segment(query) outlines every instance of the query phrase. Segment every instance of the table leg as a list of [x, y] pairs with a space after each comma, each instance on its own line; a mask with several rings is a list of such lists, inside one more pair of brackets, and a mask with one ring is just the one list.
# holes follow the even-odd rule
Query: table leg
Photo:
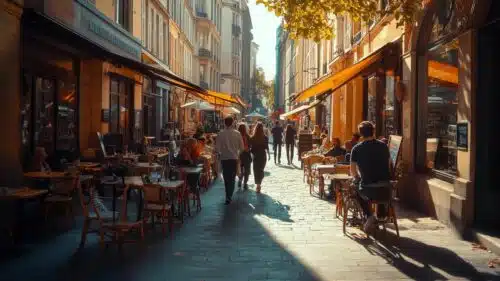
[[113, 215], [112, 213], [113, 223], [117, 222], [116, 221], [115, 213], [116, 211], [116, 185], [113, 185], [112, 198], [113, 196], [112, 203], [112, 207]]
[[322, 173], [319, 173], [319, 192], [320, 198], [323, 198], [324, 194], [324, 179]]
[[140, 221], [142, 217], [143, 206], [143, 202], [144, 198], [143, 199], [143, 194], [142, 189], [140, 193], [139, 191], [139, 197], [137, 209], [137, 221]]

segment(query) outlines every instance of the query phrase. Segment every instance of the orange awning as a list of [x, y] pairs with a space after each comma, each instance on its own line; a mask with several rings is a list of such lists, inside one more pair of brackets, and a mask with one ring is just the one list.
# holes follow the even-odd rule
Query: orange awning
[[290, 111], [280, 115], [280, 118], [281, 120], [292, 119], [297, 115], [304, 111], [308, 110], [318, 105], [323, 101], [321, 100], [316, 100], [310, 103], [311, 104], [301, 106]]
[[208, 102], [214, 105], [223, 106], [231, 106], [238, 105], [246, 108], [246, 104], [238, 97], [230, 94], [212, 91], [208, 90], [205, 94], [199, 95], [197, 96]]
[[331, 74], [326, 78], [314, 85], [292, 97], [291, 100], [297, 102], [301, 102], [306, 100], [312, 97], [318, 97], [331, 91], [329, 90], [334, 91], [350, 81], [359, 75], [369, 67], [378, 62], [384, 57], [385, 53], [384, 51], [389, 48], [393, 47], [398, 43], [389, 43], [355, 64], [334, 74]]
[[428, 61], [428, 77], [439, 82], [443, 82], [448, 83], [454, 85], [458, 85], [458, 68], [452, 65], [432, 60]]

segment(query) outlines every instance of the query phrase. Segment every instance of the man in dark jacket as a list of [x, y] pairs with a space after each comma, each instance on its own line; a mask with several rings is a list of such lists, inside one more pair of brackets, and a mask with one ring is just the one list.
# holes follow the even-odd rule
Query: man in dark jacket
[[281, 150], [283, 143], [283, 129], [281, 126], [279, 121], [276, 121], [275, 125], [271, 131], [271, 133], [273, 137], [273, 143], [274, 159], [275, 165], [277, 162], [277, 157], [276, 157], [278, 154], [278, 163], [281, 164]]

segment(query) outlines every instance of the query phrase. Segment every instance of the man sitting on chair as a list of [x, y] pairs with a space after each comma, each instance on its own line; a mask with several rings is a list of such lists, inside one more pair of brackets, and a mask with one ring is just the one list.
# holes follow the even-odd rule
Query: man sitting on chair
[[364, 121], [359, 124], [358, 129], [363, 141], [353, 147], [351, 154], [351, 164], [350, 166], [351, 174], [354, 178], [354, 182], [358, 187], [357, 193], [359, 202], [367, 219], [364, 225], [364, 231], [368, 233], [373, 230], [376, 225], [378, 219], [385, 218], [387, 214], [386, 206], [381, 204], [377, 208], [377, 215], [373, 215], [369, 201], [388, 202], [391, 198], [392, 194], [392, 190], [390, 170], [390, 156], [388, 148], [386, 144], [374, 138], [374, 125], [368, 121]]

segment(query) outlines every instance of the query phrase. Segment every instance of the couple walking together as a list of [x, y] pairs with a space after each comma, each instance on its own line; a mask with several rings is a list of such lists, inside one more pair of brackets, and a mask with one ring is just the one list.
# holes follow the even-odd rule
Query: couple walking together
[[240, 124], [237, 131], [233, 129], [234, 118], [228, 117], [224, 119], [225, 129], [218, 134], [216, 141], [216, 151], [220, 158], [221, 162], [226, 194], [226, 205], [230, 204], [232, 199], [238, 167], [240, 167], [239, 182], [239, 186], [243, 185], [245, 189], [249, 188], [247, 184], [250, 173], [251, 162], [253, 161], [253, 168], [256, 187], [256, 192], [260, 193], [262, 181], [264, 177], [264, 169], [267, 161], [266, 152], [269, 156], [268, 139], [264, 132], [264, 128], [262, 123], [257, 123], [252, 136], [248, 135], [246, 124]]

